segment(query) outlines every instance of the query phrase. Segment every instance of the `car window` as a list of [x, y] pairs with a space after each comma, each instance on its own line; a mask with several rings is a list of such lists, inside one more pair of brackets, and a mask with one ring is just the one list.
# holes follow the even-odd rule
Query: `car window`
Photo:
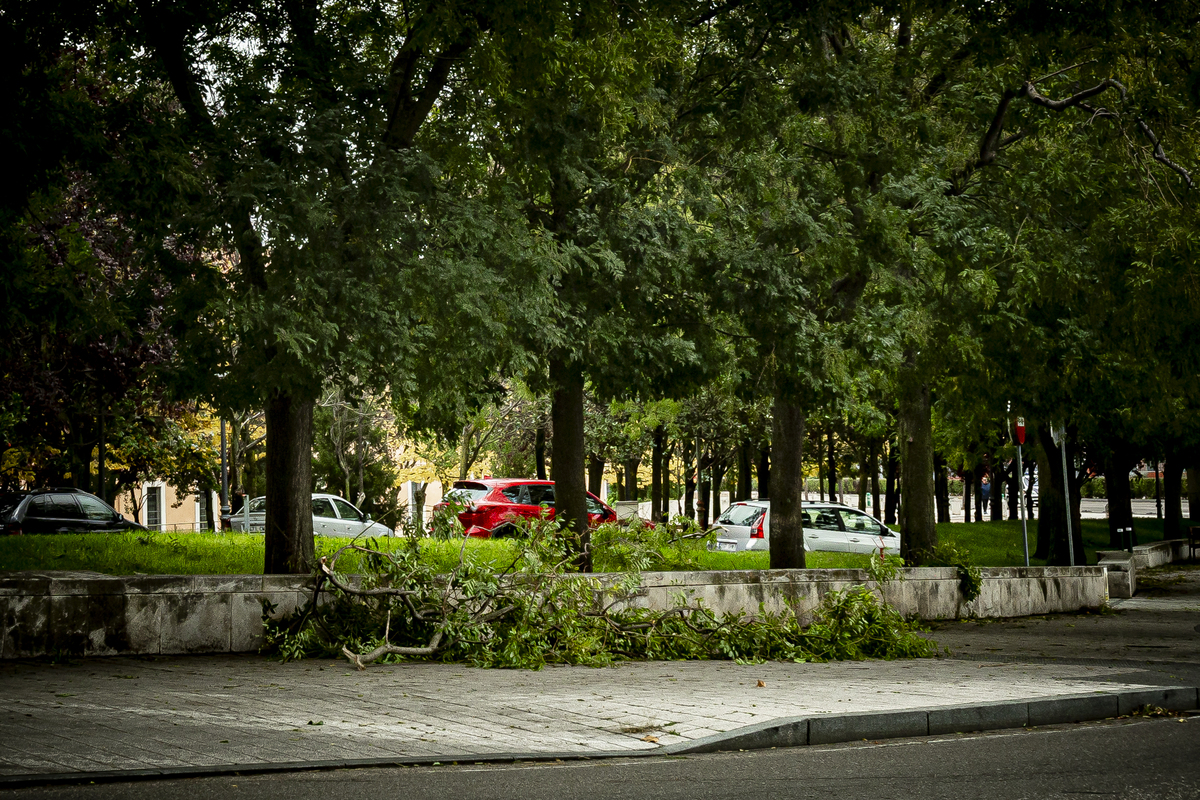
[[337, 518], [333, 505], [328, 498], [312, 498], [313, 514], [318, 517], [327, 518]]
[[869, 533], [875, 535], [879, 535], [879, 524], [872, 518], [864, 514], [850, 510], [840, 510], [839, 512], [846, 529], [848, 531]]
[[113, 520], [115, 512], [102, 501], [95, 497], [87, 495], [76, 495], [75, 498], [82, 510], [83, 516], [87, 519], [95, 521], [106, 521]]
[[340, 517], [345, 520], [349, 520], [360, 521], [362, 516], [356, 508], [344, 500], [337, 498], [333, 498], [332, 501], [337, 510]]
[[810, 513], [805, 511], [805, 527], [809, 527], [814, 529], [840, 531], [841, 527], [839, 523], [837, 515], [833, 509], [815, 509]]
[[477, 483], [463, 482], [457, 482], [451, 490], [447, 492], [445, 498], [447, 502], [453, 502], [460, 505], [466, 505], [480, 500], [488, 494], [488, 490], [487, 486]]
[[61, 494], [51, 494], [34, 497], [26, 516], [59, 519], [81, 519], [82, 515], [77, 504], [71, 495]]
[[555, 501], [553, 484], [543, 485], [537, 485], [531, 484], [524, 487], [528, 489], [529, 495], [528, 505], [544, 505], [553, 506]]
[[265, 497], [258, 497], [249, 501], [249, 507], [248, 509], [249, 513], [265, 513]]
[[525, 485], [507, 486], [501, 490], [503, 495], [511, 502], [517, 504], [528, 504], [528, 491]]
[[750, 526], [756, 523], [758, 518], [765, 510], [761, 507], [741, 503], [730, 506], [716, 522], [737, 526]]
[[589, 496], [586, 498], [587, 504], [587, 509], [589, 514], [602, 515], [607, 512], [601, 502]]

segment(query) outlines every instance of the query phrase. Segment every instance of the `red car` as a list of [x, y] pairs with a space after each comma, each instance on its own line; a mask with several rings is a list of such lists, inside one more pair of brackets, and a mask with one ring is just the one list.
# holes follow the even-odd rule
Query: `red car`
[[[516, 530], [511, 521], [521, 517], [536, 518], [543, 515], [552, 520], [555, 512], [554, 482], [541, 480], [484, 478], [479, 480], [464, 480], [455, 482], [444, 501], [435, 506], [435, 513], [449, 507], [449, 500], [465, 508], [457, 515], [468, 536], [483, 538], [497, 538], [514, 535]], [[594, 527], [602, 523], [616, 521], [616, 512], [589, 491], [587, 498], [589, 526]]]

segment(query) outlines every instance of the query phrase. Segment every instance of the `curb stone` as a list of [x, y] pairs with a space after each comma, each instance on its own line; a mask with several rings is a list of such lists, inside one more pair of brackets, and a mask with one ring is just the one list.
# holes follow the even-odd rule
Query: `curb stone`
[[961, 732], [994, 730], [1098, 720], [1131, 713], [1148, 704], [1170, 711], [1191, 711], [1200, 708], [1200, 688], [1179, 686], [1088, 694], [1075, 694], [1021, 701], [1003, 701], [906, 710], [781, 718], [651, 750], [553, 753], [502, 753], [360, 759], [169, 767], [141, 769], [0, 776], [0, 790], [53, 785], [65, 785], [368, 768], [480, 764], [543, 763], [693, 755], [716, 752], [830, 744], [868, 739], [905, 738]]

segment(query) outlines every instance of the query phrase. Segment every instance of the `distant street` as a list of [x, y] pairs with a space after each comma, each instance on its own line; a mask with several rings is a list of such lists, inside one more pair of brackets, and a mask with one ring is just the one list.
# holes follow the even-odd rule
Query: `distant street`
[[530, 763], [491, 767], [454, 766], [301, 773], [32, 789], [0, 793], [13, 798], [200, 800], [207, 798], [246, 797], [267, 800], [374, 800], [398, 796], [410, 800], [498, 800], [565, 800], [569, 798], [686, 800], [802, 798], [852, 800], [928, 800], [1060, 798], [1092, 795], [1127, 799], [1189, 800], [1200, 796], [1200, 718], [1124, 720], [977, 735], [685, 757], [550, 764]]
[[[1107, 499], [1082, 498], [1081, 503], [1081, 514], [1084, 519], [1107, 519]], [[1156, 502], [1152, 499], [1132, 500], [1133, 517], [1138, 518], [1153, 518], [1157, 517]], [[950, 510], [951, 522], [964, 522], [964, 513], [961, 497], [952, 497]], [[642, 502], [639, 507], [639, 513], [644, 519], [651, 516], [650, 502]], [[823, 500], [821, 496], [815, 493], [805, 493], [804, 502], [818, 502]], [[857, 508], [857, 495], [846, 495], [843, 501], [847, 504]], [[671, 514], [682, 513], [680, 509], [681, 501], [674, 500], [671, 505]], [[730, 503], [729, 493], [723, 493], [721, 508], [727, 508]], [[877, 513], [868, 506], [867, 512], [882, 520], [882, 515]], [[1004, 515], [1007, 519], [1007, 505]], [[983, 516], [987, 519], [986, 511]]]

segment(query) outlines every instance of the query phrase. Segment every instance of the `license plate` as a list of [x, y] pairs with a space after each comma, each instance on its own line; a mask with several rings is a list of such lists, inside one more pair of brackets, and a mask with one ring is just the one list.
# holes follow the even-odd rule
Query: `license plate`
[[718, 551], [729, 552], [736, 552], [737, 547], [736, 542], [722, 541], [717, 541], [717, 547]]
[[249, 528], [250, 532], [263, 532], [265, 529], [265, 524], [253, 524]]

